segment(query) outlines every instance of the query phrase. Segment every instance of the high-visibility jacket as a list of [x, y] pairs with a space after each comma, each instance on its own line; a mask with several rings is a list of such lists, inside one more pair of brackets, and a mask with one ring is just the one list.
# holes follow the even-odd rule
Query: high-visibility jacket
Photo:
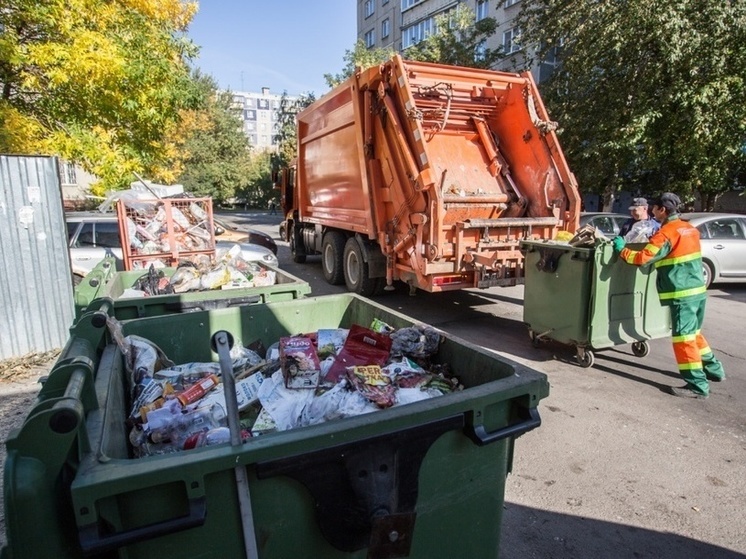
[[665, 304], [684, 299], [701, 299], [706, 297], [706, 290], [704, 280], [701, 253], [700, 236], [698, 230], [690, 224], [680, 219], [678, 214], [672, 214], [663, 223], [661, 227], [650, 239], [644, 249], [637, 251], [625, 247], [620, 254], [620, 258], [632, 265], [654, 265], [657, 269], [657, 286], [661, 302]]

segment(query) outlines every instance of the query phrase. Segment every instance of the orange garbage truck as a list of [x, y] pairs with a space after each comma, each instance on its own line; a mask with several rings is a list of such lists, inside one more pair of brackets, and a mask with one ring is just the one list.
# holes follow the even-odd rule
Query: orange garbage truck
[[394, 280], [408, 283], [412, 292], [418, 289], [435, 292], [475, 287], [508, 286], [523, 282], [523, 257], [519, 247], [520, 240], [553, 238], [561, 231], [573, 232], [577, 228], [581, 202], [576, 181], [566, 162], [555, 132], [557, 124], [550, 121], [531, 73], [517, 74], [404, 60], [398, 54], [384, 64], [360, 71], [297, 114], [297, 156], [292, 165], [276, 175], [285, 217], [282, 229], [296, 263], [303, 263], [308, 255], [320, 255], [324, 277], [331, 284], [346, 283], [348, 290], [370, 297], [392, 287]]

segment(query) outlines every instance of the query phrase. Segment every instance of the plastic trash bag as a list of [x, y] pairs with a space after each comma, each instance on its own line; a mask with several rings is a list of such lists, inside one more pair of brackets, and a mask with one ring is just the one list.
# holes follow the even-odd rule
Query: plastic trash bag
[[641, 220], [634, 224], [624, 238], [627, 243], [647, 243], [649, 239], [656, 231], [655, 225], [648, 220]]
[[391, 350], [392, 357], [398, 357], [405, 356], [417, 359], [429, 358], [437, 352], [442, 339], [441, 335], [431, 327], [422, 325], [418, 325], [397, 330], [390, 335], [392, 341]]
[[171, 284], [175, 293], [182, 293], [201, 289], [201, 275], [197, 268], [190, 264], [181, 264], [171, 278]]
[[314, 397], [314, 390], [297, 390], [285, 388], [282, 370], [278, 370], [263, 382], [258, 392], [259, 400], [275, 422], [279, 432], [301, 426], [300, 419], [304, 409]]

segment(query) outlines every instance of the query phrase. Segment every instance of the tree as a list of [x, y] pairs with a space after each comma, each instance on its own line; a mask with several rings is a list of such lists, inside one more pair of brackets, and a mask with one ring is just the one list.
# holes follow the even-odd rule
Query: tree
[[497, 23], [495, 19], [489, 17], [476, 21], [476, 15], [468, 6], [460, 4], [454, 9], [436, 16], [434, 32], [417, 44], [406, 49], [406, 57], [415, 60], [470, 67], [490, 69], [504, 56], [502, 47], [491, 49], [486, 47], [486, 40], [494, 34], [497, 28]]
[[275, 190], [271, 175], [272, 167], [273, 154], [267, 150], [251, 155], [247, 171], [247, 182], [245, 188], [238, 193], [249, 204], [256, 207], [267, 208], [269, 201], [278, 197], [277, 191]]
[[524, 0], [518, 22], [525, 43], [539, 45], [538, 58], [558, 48], [560, 63], [552, 78], [541, 86], [551, 115], [562, 123], [561, 140], [583, 191], [604, 193], [607, 208], [615, 193], [623, 189], [639, 192], [673, 190], [686, 197], [698, 192], [706, 209], [713, 206], [716, 195], [730, 189], [746, 167], [746, 103], [746, 3], [735, 1], [662, 0], [653, 4], [646, 0], [629, 0], [622, 2], [568, 2], [557, 0]]
[[51, 153], [80, 164], [101, 179], [100, 191], [130, 183], [133, 170], [150, 174], [159, 169], [168, 148], [162, 143], [163, 133], [178, 117], [179, 110], [195, 102], [187, 64], [196, 52], [194, 45], [183, 35], [196, 10], [196, 3], [177, 0], [122, 0], [115, 2], [100, 0], [15, 0], [5, 4], [0, 13], [0, 151], [25, 154]]
[[278, 132], [275, 138], [278, 145], [278, 151], [276, 155], [273, 159], [272, 166], [276, 168], [287, 166], [297, 153], [297, 140], [296, 117], [297, 113], [311, 104], [316, 100], [314, 93], [304, 93], [294, 100], [288, 97], [287, 92], [283, 92], [280, 102], [280, 106], [278, 118]]
[[335, 87], [350, 77], [354, 75], [356, 68], [367, 68], [381, 64], [390, 59], [396, 52], [391, 49], [384, 49], [378, 48], [368, 49], [362, 39], [358, 39], [352, 50], [346, 50], [343, 59], [346, 63], [341, 73], [334, 75], [325, 73], [324, 78], [331, 89]]
[[168, 162], [170, 167], [177, 170], [176, 179], [185, 186], [185, 190], [196, 195], [212, 197], [218, 205], [231, 199], [238, 193], [244, 193], [250, 184], [249, 172], [251, 161], [249, 141], [242, 129], [243, 122], [239, 110], [232, 107], [233, 95], [229, 92], [218, 92], [213, 78], [195, 72], [193, 79], [200, 102], [196, 109], [185, 110], [180, 113], [178, 124], [172, 128], [168, 143], [172, 148], [173, 158]]

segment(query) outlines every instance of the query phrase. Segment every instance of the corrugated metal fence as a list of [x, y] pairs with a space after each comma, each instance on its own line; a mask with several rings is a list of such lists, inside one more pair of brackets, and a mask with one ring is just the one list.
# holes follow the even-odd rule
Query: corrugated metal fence
[[68, 337], [68, 329], [74, 317], [71, 273], [57, 159], [49, 157], [0, 155], [0, 273], [0, 360], [63, 347]]

